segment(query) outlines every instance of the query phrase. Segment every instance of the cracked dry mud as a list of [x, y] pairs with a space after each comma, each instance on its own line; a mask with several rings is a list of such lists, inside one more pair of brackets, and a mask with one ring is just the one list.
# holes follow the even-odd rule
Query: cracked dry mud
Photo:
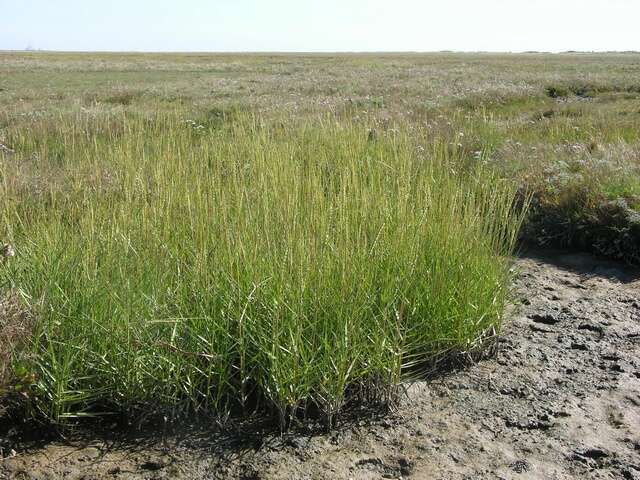
[[582, 254], [561, 255], [556, 253], [517, 259], [518, 276], [515, 288], [522, 305], [509, 315], [495, 357], [427, 383], [413, 385], [398, 412], [377, 420], [364, 419], [354, 424], [344, 425], [329, 434], [232, 438], [192, 431], [169, 434], [165, 439], [144, 437], [140, 439], [96, 438], [29, 444], [4, 439], [4, 459], [0, 459], [0, 478], [140, 479], [169, 478], [318, 479], [369, 479], [388, 478], [433, 479], [566, 479], [581, 478], [640, 479], [640, 272]]

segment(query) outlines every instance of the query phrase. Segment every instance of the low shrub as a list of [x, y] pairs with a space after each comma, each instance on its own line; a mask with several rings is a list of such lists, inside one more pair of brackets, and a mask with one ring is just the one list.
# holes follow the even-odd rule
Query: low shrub
[[596, 96], [603, 88], [594, 85], [581, 83], [571, 83], [564, 85], [560, 84], [556, 85], [550, 85], [545, 88], [546, 93], [548, 97], [556, 99], [559, 98], [566, 98], [572, 95], [583, 98], [591, 98]]
[[548, 97], [556, 99], [557, 98], [565, 98], [569, 96], [569, 89], [563, 86], [557, 85], [550, 85], [552, 86], [547, 86], [545, 90]]
[[520, 236], [523, 241], [543, 246], [553, 246], [587, 251], [632, 264], [640, 264], [640, 213], [629, 205], [623, 198], [608, 200], [598, 192], [585, 192], [559, 202], [549, 201], [539, 196], [534, 198]]
[[135, 91], [123, 90], [121, 91], [117, 91], [112, 94], [102, 98], [102, 101], [108, 104], [116, 105], [127, 106], [131, 105], [134, 101], [142, 95], [142, 93]]

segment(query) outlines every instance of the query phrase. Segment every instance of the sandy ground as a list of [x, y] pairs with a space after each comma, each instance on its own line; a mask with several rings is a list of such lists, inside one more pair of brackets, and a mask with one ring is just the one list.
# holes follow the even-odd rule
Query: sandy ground
[[185, 426], [164, 435], [75, 437], [62, 441], [17, 442], [8, 431], [0, 441], [0, 478], [36, 479], [94, 479], [233, 478], [248, 479], [367, 479], [390, 478], [433, 479], [640, 479], [640, 272], [584, 255], [549, 255], [517, 259], [516, 266], [520, 272], [515, 287], [522, 305], [508, 317], [496, 357], [429, 382], [412, 385], [397, 412], [378, 419], [371, 418], [344, 424], [330, 434], [302, 435], [221, 435]]

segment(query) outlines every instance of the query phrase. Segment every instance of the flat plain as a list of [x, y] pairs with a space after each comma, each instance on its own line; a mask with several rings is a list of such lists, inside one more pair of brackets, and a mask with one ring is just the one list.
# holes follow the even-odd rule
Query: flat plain
[[[217, 54], [105, 54], [0, 52], [0, 248], [0, 391], [3, 395], [0, 475], [138, 478], [380, 478], [636, 478], [640, 473], [637, 269], [640, 256], [640, 54], [633, 54]], [[42, 442], [45, 429], [54, 440]]]

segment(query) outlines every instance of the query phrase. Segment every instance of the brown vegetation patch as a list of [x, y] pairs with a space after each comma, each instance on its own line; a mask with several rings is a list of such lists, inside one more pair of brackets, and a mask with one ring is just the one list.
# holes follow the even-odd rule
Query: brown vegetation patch
[[32, 320], [19, 300], [15, 293], [0, 294], [0, 398], [7, 392], [15, 379], [12, 367], [12, 359], [17, 349], [25, 343], [32, 331]]

